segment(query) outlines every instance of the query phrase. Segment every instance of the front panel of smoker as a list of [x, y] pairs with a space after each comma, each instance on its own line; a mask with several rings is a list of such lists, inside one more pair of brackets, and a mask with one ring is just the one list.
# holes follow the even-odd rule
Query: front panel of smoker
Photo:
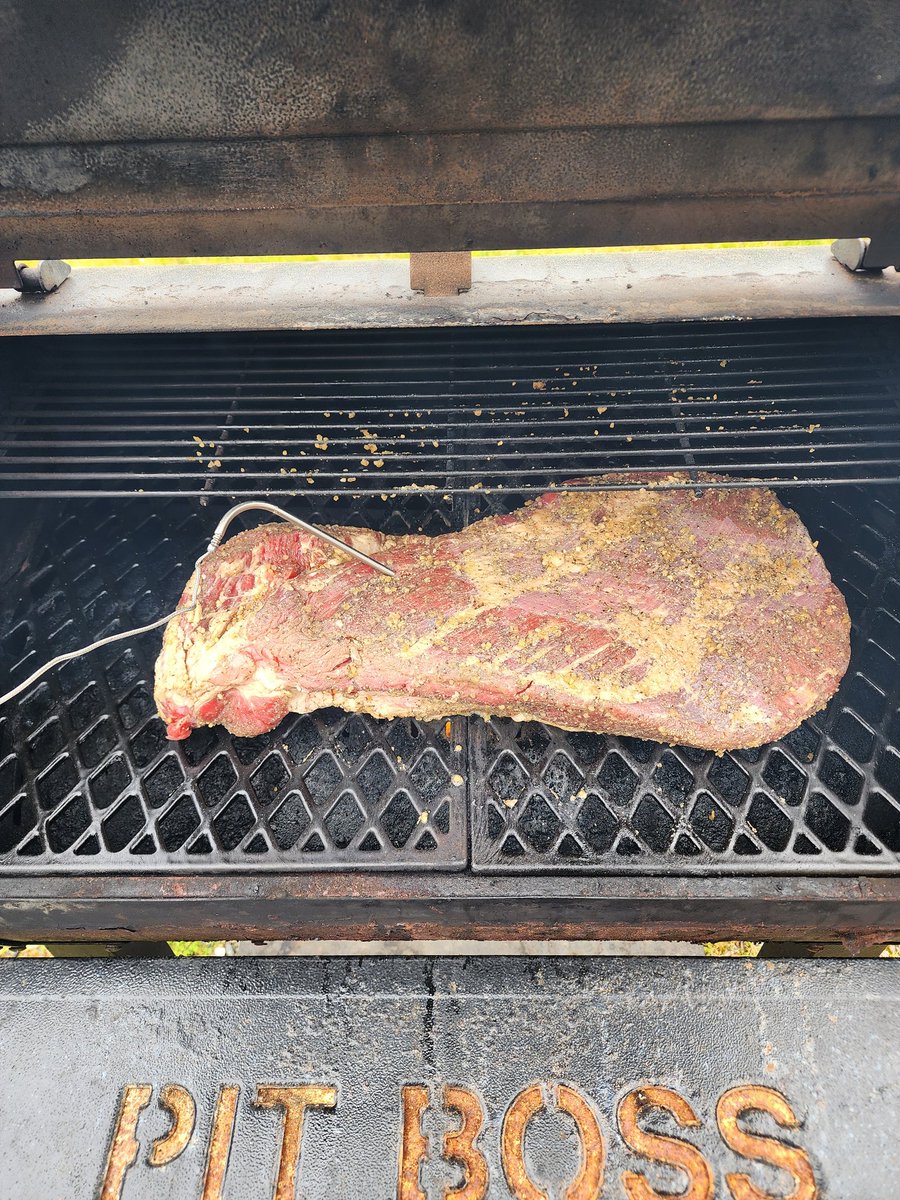
[[[763, 1197], [893, 1197], [900, 1160], [893, 1105], [900, 1053], [892, 1034], [900, 977], [892, 962], [789, 962], [683, 959], [449, 958], [249, 959], [128, 963], [0, 963], [0, 1040], [7, 1068], [0, 1080], [0, 1143], [7, 1194], [21, 1200], [120, 1194], [128, 1200], [193, 1200], [203, 1194], [250, 1200], [293, 1200], [280, 1153], [284, 1116], [266, 1102], [266, 1088], [281, 1087], [284, 1101], [309, 1102], [288, 1165], [295, 1169], [297, 1195], [314, 1200], [334, 1197], [451, 1196], [467, 1179], [472, 1200], [570, 1195], [585, 1159], [591, 1166], [576, 1196], [625, 1200], [624, 1172], [640, 1172], [657, 1197], [684, 1195], [687, 1147], [695, 1196], [731, 1196], [725, 1177], [743, 1173]], [[756, 1162], [737, 1141], [722, 1104], [729, 1100], [748, 1110], [739, 1123], [759, 1136]], [[636, 1127], [684, 1140], [647, 1149], [639, 1145]], [[164, 1088], [181, 1088], [180, 1123], [163, 1108]], [[690, 1107], [688, 1123], [652, 1106], [653, 1100]], [[538, 1108], [526, 1131], [512, 1129], [528, 1101]], [[167, 1152], [148, 1162], [152, 1146], [174, 1130]], [[40, 1043], [46, 1064], [36, 1073], [33, 1046]], [[30, 1153], [36, 1128], [42, 1130], [41, 1154]], [[469, 1138], [444, 1138], [463, 1126]], [[412, 1116], [404, 1121], [404, 1087]]]

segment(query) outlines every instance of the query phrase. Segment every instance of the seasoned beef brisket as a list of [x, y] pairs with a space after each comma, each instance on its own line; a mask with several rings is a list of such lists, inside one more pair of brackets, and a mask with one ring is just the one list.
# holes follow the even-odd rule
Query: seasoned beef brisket
[[292, 526], [274, 523], [232, 537], [203, 565], [200, 609], [169, 622], [156, 671], [156, 701], [171, 738], [184, 738], [197, 726], [221, 723], [238, 736], [269, 731], [287, 714], [333, 705], [381, 716], [410, 715], [425, 719], [472, 712], [538, 720], [569, 729], [616, 733], [719, 750], [755, 746], [787, 734], [831, 697], [849, 664], [849, 620], [845, 603], [798, 517], [764, 489], [663, 490], [658, 483], [686, 480], [669, 473], [634, 491], [549, 492], [508, 516], [485, 517], [457, 534], [389, 536], [365, 529], [334, 527], [332, 532], [395, 569], [391, 580]]

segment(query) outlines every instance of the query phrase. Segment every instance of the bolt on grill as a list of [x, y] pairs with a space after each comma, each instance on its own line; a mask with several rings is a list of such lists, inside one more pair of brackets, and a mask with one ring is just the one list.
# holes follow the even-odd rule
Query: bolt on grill
[[333, 710], [291, 718], [262, 739], [235, 739], [220, 729], [196, 731], [185, 743], [169, 744], [152, 708], [152, 672], [159, 636], [108, 648], [49, 675], [0, 716], [0, 871], [222, 869], [414, 868], [682, 873], [886, 873], [900, 866], [900, 489], [900, 434], [896, 398], [900, 354], [879, 320], [696, 326], [285, 334], [235, 337], [80, 338], [6, 345], [0, 493], [9, 500], [0, 669], [13, 684], [47, 657], [168, 611], [230, 497], [275, 493], [307, 520], [371, 525], [389, 532], [446, 532], [572, 478], [622, 467], [719, 470], [746, 483], [777, 482], [804, 519], [852, 610], [854, 650], [848, 677], [827, 709], [774, 746], [723, 755], [495, 720], [383, 721]]

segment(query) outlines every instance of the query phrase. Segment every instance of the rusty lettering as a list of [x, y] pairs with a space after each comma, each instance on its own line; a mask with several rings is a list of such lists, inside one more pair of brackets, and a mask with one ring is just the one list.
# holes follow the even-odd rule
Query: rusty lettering
[[699, 1127], [701, 1123], [686, 1099], [676, 1092], [664, 1087], [648, 1086], [631, 1091], [618, 1105], [617, 1118], [622, 1138], [630, 1149], [652, 1161], [678, 1168], [688, 1176], [688, 1190], [675, 1193], [659, 1191], [651, 1187], [643, 1174], [631, 1171], [624, 1172], [622, 1177], [623, 1187], [630, 1200], [661, 1200], [677, 1195], [680, 1200], [712, 1200], [714, 1189], [713, 1175], [709, 1164], [698, 1148], [680, 1138], [648, 1132], [639, 1126], [638, 1118], [650, 1109], [661, 1108], [671, 1113], [680, 1127]]
[[214, 1113], [205, 1168], [201, 1200], [222, 1200], [222, 1192], [232, 1141], [239, 1090], [237, 1085], [225, 1085], [220, 1089]]
[[175, 1160], [186, 1149], [194, 1130], [196, 1115], [196, 1104], [190, 1092], [180, 1085], [170, 1084], [164, 1087], [159, 1097], [159, 1106], [171, 1113], [172, 1125], [167, 1133], [153, 1142], [147, 1161], [149, 1165], [156, 1167], [165, 1165]]
[[401, 1094], [402, 1110], [401, 1143], [398, 1171], [398, 1200], [427, 1200], [420, 1183], [420, 1164], [428, 1159], [428, 1142], [421, 1129], [422, 1116], [429, 1103], [428, 1087], [417, 1085], [407, 1085], [402, 1088]]
[[[774, 1138], [750, 1134], [737, 1123], [741, 1115], [750, 1111], [760, 1111], [768, 1114], [782, 1127], [795, 1130], [801, 1124], [785, 1097], [774, 1089], [762, 1086], [744, 1085], [725, 1092], [718, 1101], [716, 1112], [717, 1123], [722, 1138], [731, 1149], [746, 1158], [781, 1168], [793, 1177], [795, 1187], [783, 1200], [816, 1200], [818, 1190], [810, 1161], [805, 1151]], [[734, 1200], [776, 1200], [770, 1193], [761, 1191], [744, 1173], [728, 1173], [725, 1179]]]
[[152, 1086], [131, 1084], [124, 1088], [99, 1194], [99, 1200], [120, 1200], [126, 1173], [136, 1159], [139, 1147], [135, 1134], [139, 1113], [147, 1106], [152, 1096]]
[[[578, 1128], [582, 1147], [582, 1159], [579, 1171], [564, 1193], [564, 1200], [595, 1200], [601, 1193], [605, 1160], [605, 1145], [597, 1119], [591, 1107], [576, 1089], [560, 1084], [557, 1088], [557, 1106], [574, 1119]], [[523, 1090], [513, 1101], [505, 1115], [501, 1132], [501, 1161], [508, 1185], [516, 1200], [548, 1200], [547, 1193], [536, 1186], [529, 1176], [524, 1162], [524, 1141], [527, 1124], [544, 1105], [540, 1084], [535, 1083]]]
[[283, 1123], [282, 1142], [274, 1191], [272, 1200], [296, 1200], [296, 1181], [302, 1141], [303, 1118], [307, 1108], [320, 1108], [333, 1109], [337, 1102], [337, 1088], [331, 1085], [311, 1084], [286, 1087], [271, 1085], [261, 1085], [257, 1086], [256, 1103], [258, 1107], [267, 1108], [281, 1107], [283, 1111]]
[[444, 1190], [443, 1200], [486, 1200], [488, 1185], [488, 1168], [485, 1156], [474, 1144], [484, 1124], [484, 1112], [481, 1102], [471, 1090], [457, 1086], [444, 1086], [442, 1098], [444, 1108], [462, 1117], [462, 1126], [458, 1129], [445, 1132], [442, 1145], [443, 1157], [449, 1161], [457, 1162], [463, 1169], [463, 1182], [458, 1188]]
[[504, 1117], [501, 1132], [501, 1162], [509, 1188], [516, 1200], [548, 1200], [547, 1194], [533, 1184], [526, 1170], [524, 1159], [524, 1139], [526, 1127], [532, 1118], [544, 1105], [540, 1085], [536, 1083], [531, 1085], [518, 1094], [510, 1105]]
[[560, 1109], [572, 1117], [578, 1128], [582, 1146], [582, 1162], [579, 1174], [564, 1193], [564, 1200], [595, 1200], [600, 1194], [602, 1188], [605, 1158], [605, 1145], [597, 1119], [587, 1100], [574, 1088], [563, 1084], [557, 1086], [557, 1102]]

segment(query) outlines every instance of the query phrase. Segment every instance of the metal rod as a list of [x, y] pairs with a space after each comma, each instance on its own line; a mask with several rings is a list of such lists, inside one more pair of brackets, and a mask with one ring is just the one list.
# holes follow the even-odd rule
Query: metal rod
[[[536, 401], [533, 391], [520, 396], [507, 390], [495, 391], [473, 386], [471, 393], [460, 393], [454, 406], [439, 404], [449, 396], [446, 392], [398, 395], [396, 405], [391, 409], [366, 406], [363, 420], [354, 420], [355, 425], [378, 423], [379, 427], [407, 429], [408, 423], [397, 421], [398, 410], [410, 412], [407, 422], [442, 417], [458, 417], [466, 400], [481, 405], [486, 414], [506, 414], [525, 407], [529, 415], [549, 414], [578, 402], [584, 404], [611, 398], [603, 380], [592, 378], [593, 388], [551, 390]], [[133, 417], [143, 411], [155, 417], [178, 417], [186, 429], [186, 422], [214, 418], [228, 399], [221, 396], [202, 397], [192, 394], [191, 401], [209, 404], [208, 408], [162, 407], [164, 397], [146, 396], [136, 401], [133, 396], [117, 394], [105, 399], [95, 396], [92, 403], [108, 407], [87, 407], [83, 398], [75, 396], [69, 401], [56, 397], [52, 405], [40, 408], [40, 415], [56, 419], [70, 414], [108, 417], [110, 410]], [[690, 384], [694, 392], [702, 391], [705, 386], [715, 390], [717, 398], [683, 394], [679, 401], [683, 404], [745, 406], [756, 404], [786, 405], [811, 401], [803, 395], [768, 394], [784, 385], [773, 382], [724, 385], [713, 379], [707, 384]], [[617, 403], [626, 408], [646, 407], [667, 409], [672, 401], [660, 398], [663, 388], [636, 384], [625, 393], [618, 389]], [[248, 407], [254, 403], [277, 400], [269, 394], [256, 397], [244, 393], [241, 398], [242, 407], [235, 410], [235, 424], [242, 417], [251, 421], [262, 416], [285, 416], [293, 418], [291, 425], [296, 424], [297, 410], [290, 407]], [[817, 404], [857, 403], [860, 398], [875, 399], [882, 393], [873, 386], [870, 394], [862, 386], [852, 393], [832, 391], [817, 398]], [[349, 420], [347, 413], [337, 406], [338, 398], [326, 393], [318, 398], [322, 405], [330, 404], [333, 417]], [[364, 394], [358, 397], [339, 398], [351, 407], [368, 399]], [[313, 397], [306, 397], [311, 403], [302, 415], [317, 416], [312, 407]], [[743, 393], [751, 386], [755, 390], [753, 395], [731, 394], [737, 392]]]
[[[738, 418], [743, 421], [766, 419], [766, 428], [693, 429], [690, 435], [709, 440], [774, 438], [813, 439], [808, 426], [798, 424], [798, 415], [770, 411]], [[61, 451], [97, 448], [99, 439], [57, 437], [38, 439], [0, 439], [0, 448], [19, 449], [51, 448], [57, 453], [52, 456], [17, 455], [17, 461], [66, 461], [83, 462], [108, 460], [111, 455], [61, 455]], [[135, 454], [130, 456], [116, 455], [116, 461], [167, 461], [184, 464], [186, 446], [172, 437], [161, 437], [154, 439], [135, 438], [102, 440], [104, 449], [171, 448], [171, 453], [164, 455]], [[896, 423], [822, 424], [821, 419], [816, 430], [820, 444], [834, 447], [867, 444], [858, 440], [848, 443], [829, 440], [835, 434], [873, 435], [883, 432], [895, 435], [876, 439], [878, 444], [900, 444], [900, 435]], [[530, 447], [538, 435], [542, 444], [551, 443], [571, 447], [575, 427], [604, 425], [596, 416], [592, 419], [579, 417], [566, 420], [566, 432], [549, 433], [540, 428], [531, 435], [504, 434], [504, 447], [517, 446]], [[229, 445], [240, 450], [245, 458], [248, 451], [260, 446], [261, 452], [248, 455], [255, 458], [278, 457], [264, 453], [271, 447], [285, 448], [285, 443], [293, 447], [315, 446], [311, 438], [260, 437], [245, 435]], [[406, 456], [417, 459], [447, 457], [419, 444], [431, 441], [427, 431], [423, 436], [401, 439], [379, 435], [379, 446], [398, 446]], [[634, 434], [635, 441], [654, 442], [661, 436], [657, 429], [664, 426], [668, 436], [677, 437], [682, 427], [671, 418], [654, 418], [654, 432]], [[490, 442], [496, 430], [504, 430], [509, 424], [507, 419], [502, 425], [490, 423], [477, 436], [454, 438], [454, 445], [477, 446]], [[682, 416], [681, 422], [699, 423], [704, 421], [731, 424], [739, 419], [728, 415], [711, 414], [707, 416]], [[345, 448], [355, 457], [362, 453], [357, 439], [329, 439], [329, 446]], [[644, 428], [648, 421], [616, 415], [615, 426]], [[513, 451], [505, 449], [498, 453], [489, 445], [494, 457], [509, 456]], [[216, 457], [218, 453], [207, 449], [205, 457]], [[780, 423], [788, 420], [794, 423], [787, 427]], [[797, 449], [792, 443], [784, 448]]]
[[[900, 485], [900, 471], [890, 475], [872, 474], [844, 476], [818, 475], [804, 478], [777, 476], [749, 479], [734, 477], [735, 471], [748, 469], [744, 467], [704, 465], [703, 470], [729, 472], [734, 478], [710, 483], [684, 484], [669, 483], [652, 485], [664, 491], [698, 487], [710, 490], [753, 488], [773, 488], [784, 489], [808, 486]], [[515, 482], [509, 483], [489, 484], [483, 488], [484, 494], [539, 495], [549, 490], [603, 493], [607, 492], [637, 490], [649, 486], [642, 482], [598, 485], [576, 485], [560, 482]], [[34, 489], [16, 488], [3, 491], [3, 499], [135, 499], [137, 488]], [[379, 487], [353, 486], [346, 494], [354, 498], [405, 495], [406, 489], [390, 482]], [[187, 499], [202, 496], [202, 491], [183, 488], [178, 490], [155, 488], [145, 493], [148, 499]], [[475, 495], [470, 485], [451, 484], [434, 489], [442, 495]], [[303, 496], [328, 497], [334, 495], [335, 485], [304, 488]], [[265, 494], [295, 498], [299, 494], [296, 488], [264, 488]], [[256, 476], [232, 476], [227, 480], [243, 482]], [[635, 473], [638, 469], [621, 467], [627, 473]]]
[[[807, 422], [829, 416], [821, 407], [803, 410], [770, 407], [744, 413], [717, 412], [713, 414], [698, 413], [686, 418], [695, 421], [714, 420], [720, 423], [736, 423], [765, 417], [767, 421], [793, 422], [801, 428], [787, 427], [786, 432], [804, 432]], [[158, 433], [165, 436], [153, 438], [130, 437], [104, 438], [103, 446], [154, 445], [169, 441], [193, 452], [197, 449], [195, 442], [185, 440], [188, 431], [196, 428], [195, 422], [178, 424], [166, 422], [157, 425], [129, 422], [128, 430], [139, 434]], [[644, 426], [651, 415], [655, 427], [660, 424], [675, 424], [677, 419], [663, 413], [647, 412], [651, 409], [671, 409], [671, 403], [659, 402], [639, 408], [627, 405], [616, 409], [610, 404], [606, 410], [615, 414], [616, 423]], [[886, 419], [893, 414], [883, 404], [877, 408], [853, 407], [856, 417], [878, 416], [885, 419], [874, 422], [861, 420], [853, 423], [823, 425], [829, 432], [852, 431], [862, 432], [896, 428], [896, 421]], [[274, 431], [298, 432], [296, 420], [270, 424], [255, 422], [251, 433], [240, 437], [240, 446], [259, 444], [283, 444], [283, 435], [277, 437]], [[542, 437], [561, 440], [573, 426], [594, 426], [598, 423], [595, 407], [582, 416], [581, 405], [570, 408], [570, 416], [564, 419], [566, 433], [542, 433]], [[446, 430], [448, 422], [436, 422], [432, 425], [410, 422], [392, 426], [407, 433], [411, 430], [422, 435], [419, 440], [428, 442], [431, 429], [437, 432]], [[65, 434], [105, 433], [105, 427], [88, 423], [61, 425], [55, 422], [53, 427]], [[47, 444], [47, 438], [28, 440], [16, 436], [0, 439], [0, 446], [41, 446]], [[509, 410], [488, 410], [486, 417], [501, 417], [503, 426], [527, 424], [527, 418], [510, 419]], [[94, 445], [97, 438], [55, 437], [52, 445]], [[48, 422], [16, 423], [16, 432], [34, 433], [48, 430]], [[358, 432], [345, 437], [329, 437], [329, 444], [358, 446], [363, 433]], [[416, 438], [388, 436], [378, 433], [378, 441], [417, 443]], [[485, 434], [476, 432], [472, 437], [461, 436], [456, 440], [474, 442], [482, 439]], [[506, 442], [526, 440], [524, 435], [511, 433]], [[547, 416], [546, 410], [529, 410], [530, 417]], [[494, 427], [495, 423], [488, 419], [484, 424], [485, 430]], [[307, 443], [308, 439], [294, 438], [295, 442]], [[738, 429], [743, 437], [751, 431]], [[547, 423], [531, 421], [535, 425]]]
[[[830, 440], [827, 430], [816, 431], [817, 437], [806, 429], [779, 431], [797, 436], [791, 442], [776, 440], [760, 443], [760, 437], [772, 437], [768, 430], [707, 431], [689, 428], [667, 430], [665, 435], [632, 435], [628, 448], [606, 446], [606, 441], [622, 441], [622, 434], [605, 430], [602, 442], [585, 446], [581, 453], [584, 458], [604, 458], [611, 455], [634, 457], [646, 453], [648, 449], [658, 457], [684, 454], [684, 447], [655, 445], [662, 437], [674, 442], [683, 432], [699, 440], [720, 442], [728, 439], [751, 440], [752, 444], [745, 449], [738, 445], [695, 446], [694, 452], [700, 454], [719, 454], [729, 450], [734, 456], [751, 453], [796, 453], [812, 443], [819, 452], [900, 448], [900, 435], [868, 440]], [[494, 449], [490, 435], [477, 439], [455, 439], [455, 445], [480, 446], [479, 450], [454, 453], [454, 458], [495, 463], [507, 461], [512, 465], [521, 452], [532, 456], [536, 440], [543, 447], [556, 444], [564, 448], [542, 450], [541, 458], [572, 458], [571, 437], [537, 434], [532, 438], [505, 438], [504, 443], [515, 442], [521, 449]], [[47, 465], [109, 464], [112, 456], [108, 454], [46, 455], [7, 455], [0, 463], [0, 477], [15, 477], [2, 466]], [[117, 465], [136, 463], [182, 465], [186, 460], [183, 452], [179, 454], [117, 454], [114, 460]], [[240, 459], [225, 463], [225, 467], [243, 462], [284, 464], [285, 456], [268, 453], [264, 450], [252, 451], [253, 441], [240, 443]], [[421, 449], [407, 442], [410, 451], [388, 456], [405, 469], [410, 459], [418, 463], [441, 463], [447, 455]], [[194, 472], [179, 470], [168, 475], [194, 477]], [[205, 459], [190, 459], [194, 467], [205, 466]], [[140, 472], [116, 471], [109, 474], [135, 475]], [[209, 452], [209, 457], [217, 458], [227, 452]], [[343, 466], [326, 473], [347, 473]], [[310, 460], [310, 468], [321, 474], [314, 460]], [[207, 470], [203, 478], [220, 478], [222, 473], [213, 477]], [[279, 440], [271, 444], [283, 446], [283, 441]], [[303, 475], [307, 473], [307, 464], [303, 464]], [[376, 457], [375, 452], [369, 452], [369, 458]], [[493, 468], [485, 467], [487, 474]], [[385, 455], [383, 448], [378, 454]]]
[[20, 694], [53, 668], [110, 644], [135, 637], [161, 627], [177, 616], [194, 611], [199, 603], [202, 564], [220, 545], [229, 526], [239, 515], [252, 510], [264, 511], [300, 528], [391, 578], [396, 577], [394, 570], [314, 525], [294, 516], [282, 508], [265, 501], [248, 501], [237, 504], [227, 511], [218, 523], [207, 547], [194, 564], [194, 581], [190, 603], [150, 623], [99, 639], [83, 647], [59, 655], [45, 663], [22, 682], [0, 697], [0, 707]]
[[[865, 467], [893, 467], [895, 472], [891, 478], [900, 478], [900, 464], [897, 457], [831, 459], [821, 456], [816, 460], [760, 461], [748, 462], [733, 458], [724, 462], [702, 462], [703, 470], [728, 474], [750, 470], [762, 472], [796, 470], [805, 472], [811, 468], [845, 468], [853, 471]], [[115, 472], [109, 471], [57, 471], [49, 478], [55, 481], [114, 481], [127, 477], [137, 482], [183, 480], [196, 483], [207, 478], [193, 473], [174, 471]], [[617, 459], [604, 469], [648, 474], [683, 469], [684, 451], [656, 452], [676, 455], [674, 463], [629, 464], [628, 459], [637, 456], [635, 451], [609, 449], [604, 460]], [[554, 481], [551, 473], [542, 469], [509, 462], [509, 470], [492, 466], [484, 471], [483, 485], [486, 490], [499, 486], [493, 480], [532, 478], [539, 475], [541, 490], [548, 490]], [[376, 473], [358, 471], [359, 480], [384, 481], [399, 479], [405, 483], [371, 488], [375, 494], [391, 490], [408, 490], [409, 471], [399, 464], [396, 469], [384, 468]], [[240, 474], [222, 467], [215, 477], [221, 486], [226, 481], [243, 484], [256, 480], [275, 481], [271, 470], [246, 471]], [[0, 481], [48, 481], [48, 476], [40, 471], [0, 471]], [[306, 475], [289, 475], [285, 481], [293, 487], [269, 488], [279, 494], [296, 494], [307, 489], [297, 486]], [[319, 481], [340, 479], [338, 470], [323, 471], [317, 467], [313, 472]], [[471, 470], [450, 470], [441, 472], [445, 479], [466, 478], [472, 474]], [[204, 489], [187, 487], [174, 494], [191, 495], [202, 494]], [[571, 469], [575, 474], [596, 471], [596, 464]], [[354, 494], [364, 491], [362, 487], [342, 486], [342, 491]], [[4, 496], [22, 495], [17, 490], [2, 488]], [[851, 482], [874, 482], [868, 477], [854, 476]], [[35, 489], [33, 494], [50, 496], [51, 490]], [[121, 494], [134, 495], [141, 489], [133, 487]], [[547, 458], [569, 457], [553, 452], [547, 452]], [[834, 448], [826, 444], [818, 448], [824, 453]], [[435, 483], [434, 490], [441, 491], [443, 485]], [[479, 456], [459, 455], [460, 460]], [[712, 453], [699, 448], [695, 453]], [[88, 494], [80, 489], [74, 494]], [[601, 487], [593, 490], [611, 490]], [[336, 491], [336, 484], [329, 490]]]
[[219, 546], [227, 529], [236, 517], [248, 511], [259, 510], [267, 512], [278, 517], [286, 522], [294, 525], [313, 535], [371, 567], [383, 575], [393, 578], [396, 574], [394, 570], [317, 526], [296, 517], [280, 507], [265, 501], [254, 501], [241, 502], [229, 509], [217, 525], [206, 552], [200, 559], [204, 558]]

